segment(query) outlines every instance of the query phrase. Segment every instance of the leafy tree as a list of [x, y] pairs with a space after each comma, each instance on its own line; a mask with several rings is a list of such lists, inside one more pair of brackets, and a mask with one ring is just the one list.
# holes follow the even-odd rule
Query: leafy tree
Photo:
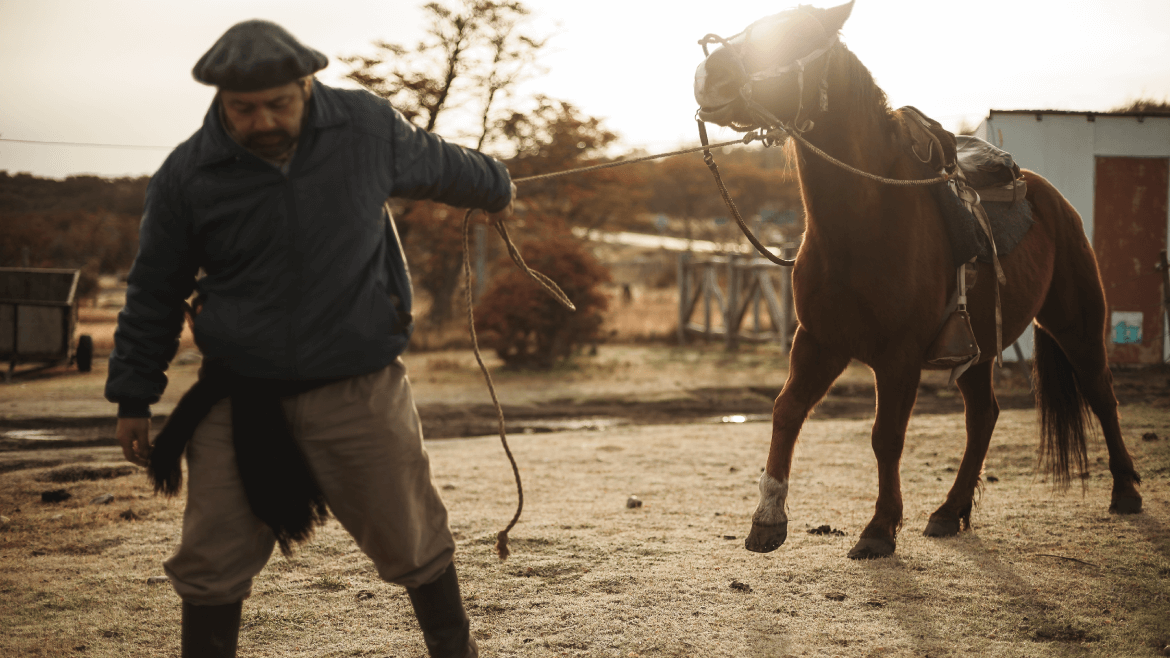
[[[501, 132], [515, 148], [515, 155], [507, 161], [512, 175], [517, 178], [556, 172], [607, 162], [602, 155], [619, 137], [604, 127], [600, 119], [583, 115], [571, 103], [537, 96], [535, 109], [525, 113], [515, 112], [501, 123]], [[528, 182], [523, 185], [522, 197], [527, 207], [544, 214], [561, 216], [572, 226], [598, 228], [618, 218], [634, 216], [641, 210], [650, 193], [646, 187], [645, 168], [623, 167]]]
[[137, 250], [138, 225], [141, 220], [147, 177], [106, 179], [91, 176], [70, 177], [64, 180], [45, 179], [25, 174], [10, 175], [0, 170], [0, 266], [17, 267], [77, 268], [83, 270], [77, 293], [82, 299], [95, 291], [98, 275], [129, 269]]
[[[722, 199], [711, 173], [703, 162], [701, 152], [660, 161], [651, 171], [649, 177], [652, 194], [646, 205], [648, 210], [681, 219], [684, 223], [684, 234], [687, 239], [703, 239], [724, 242], [739, 240], [739, 231]], [[802, 207], [794, 171], [779, 165], [774, 161], [776, 149], [740, 148], [727, 154], [716, 154], [721, 176], [742, 217], [747, 221], [764, 211], [795, 211]], [[723, 224], [716, 224], [711, 218], [724, 218]]]

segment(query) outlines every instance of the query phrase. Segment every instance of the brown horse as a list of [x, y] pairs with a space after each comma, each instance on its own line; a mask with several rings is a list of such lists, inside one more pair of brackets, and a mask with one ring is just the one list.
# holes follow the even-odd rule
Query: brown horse
[[[896, 186], [874, 181], [837, 167], [800, 144], [794, 144], [807, 226], [792, 275], [798, 326], [791, 349], [789, 377], [774, 405], [772, 439], [747, 548], [761, 553], [777, 549], [786, 539], [788, 519], [785, 508], [794, 446], [804, 420], [853, 358], [867, 364], [875, 374], [877, 409], [871, 437], [880, 479], [875, 514], [848, 555], [853, 559], [892, 555], [903, 511], [899, 469], [906, 431], [928, 349], [948, 315], [947, 307], [957, 286], [948, 238], [936, 203], [927, 187]], [[1002, 264], [1007, 283], [1001, 288], [1003, 343], [1011, 344], [1035, 318], [1035, 387], [1041, 423], [1041, 453], [1055, 482], [1067, 485], [1074, 462], [1082, 474], [1087, 466], [1085, 442], [1090, 409], [1102, 424], [1113, 481], [1111, 512], [1134, 513], [1141, 511], [1140, 480], [1123, 442], [1105, 347], [1106, 305], [1095, 258], [1075, 209], [1046, 179], [1026, 170], [1027, 196], [1036, 222]], [[832, 157], [863, 171], [893, 179], [924, 179], [939, 175], [909, 153], [899, 130], [899, 112], [891, 110], [867, 69], [837, 38], [853, 7], [851, 3], [828, 10], [801, 7], [758, 21], [711, 53], [697, 71], [695, 91], [702, 119], [744, 131], [780, 122]], [[927, 536], [949, 536], [969, 527], [972, 505], [999, 410], [993, 388], [992, 371], [996, 341], [992, 266], [980, 263], [968, 306], [982, 357], [957, 380], [965, 405], [967, 444], [954, 485], [925, 528]]]

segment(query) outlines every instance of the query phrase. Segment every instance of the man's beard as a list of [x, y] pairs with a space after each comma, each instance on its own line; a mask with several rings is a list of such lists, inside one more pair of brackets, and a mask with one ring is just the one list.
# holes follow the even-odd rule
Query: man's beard
[[283, 129], [275, 129], [250, 134], [242, 139], [241, 145], [262, 158], [269, 160], [280, 160], [290, 152], [296, 144], [298, 139]]

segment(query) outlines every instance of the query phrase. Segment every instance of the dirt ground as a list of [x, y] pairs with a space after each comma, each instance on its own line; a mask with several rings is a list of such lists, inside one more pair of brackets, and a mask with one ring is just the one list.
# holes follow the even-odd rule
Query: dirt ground
[[[729, 356], [719, 346], [603, 345], [597, 354], [548, 373], [516, 373], [493, 367], [524, 482], [525, 509], [506, 562], [494, 556], [494, 537], [514, 512], [515, 484], [491, 422], [494, 416], [470, 351], [428, 352], [405, 357], [428, 437], [427, 449], [459, 543], [457, 559], [475, 635], [485, 656], [1035, 656], [1158, 655], [1170, 641], [1170, 378], [1165, 371], [1117, 373], [1125, 436], [1144, 480], [1145, 512], [1125, 518], [1108, 514], [1110, 484], [1102, 442], [1092, 444], [1086, 486], [1059, 492], [1033, 472], [1038, 435], [1024, 374], [1004, 371], [1000, 383], [1002, 412], [986, 465], [987, 481], [969, 531], [951, 539], [925, 539], [920, 532], [952, 482], [964, 442], [961, 401], [941, 373], [927, 373], [908, 434], [902, 468], [906, 520], [895, 557], [856, 563], [844, 557], [872, 513], [877, 477], [868, 438], [873, 412], [872, 377], [864, 367], [850, 367], [802, 433], [792, 480], [789, 542], [769, 555], [743, 549], [770, 435], [765, 416], [786, 375], [783, 356], [775, 348], [749, 347]], [[162, 576], [161, 561], [176, 547], [183, 501], [155, 498], [140, 470], [125, 464], [113, 442], [113, 406], [101, 400], [104, 363], [91, 373], [61, 372], [25, 377], [0, 389], [0, 564], [0, 656], [177, 656], [179, 601]], [[274, 555], [245, 604], [240, 656], [420, 656], [426, 654], [404, 591], [379, 581], [371, 565], [334, 521], [290, 560]], [[172, 367], [172, 385], [157, 412], [164, 414], [195, 377], [195, 363]], [[64, 488], [72, 497], [60, 503], [41, 502], [41, 492]], [[822, 524], [844, 534], [808, 534]], [[645, 504], [628, 509], [631, 494]]]

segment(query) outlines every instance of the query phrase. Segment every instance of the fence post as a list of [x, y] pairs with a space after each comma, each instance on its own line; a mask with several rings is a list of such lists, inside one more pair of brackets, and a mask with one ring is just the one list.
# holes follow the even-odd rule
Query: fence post
[[734, 254], [729, 254], [727, 268], [728, 290], [728, 297], [725, 305], [724, 314], [725, 344], [726, 350], [733, 351], [738, 348], [738, 334], [739, 324], [738, 319], [739, 298], [741, 293], [740, 288], [739, 274], [736, 261], [738, 257]]
[[688, 320], [685, 314], [689, 298], [687, 282], [687, 261], [688, 255], [686, 251], [678, 253], [677, 282], [679, 299], [678, 308], [678, 316], [677, 337], [680, 346], [685, 345], [686, 341], [686, 333], [685, 326]]
[[712, 263], [708, 262], [703, 264], [703, 288], [704, 310], [704, 340], [709, 341], [711, 337], [712, 321], [711, 306], [711, 302], [714, 273], [714, 267]]
[[[753, 308], [753, 334], [758, 337], [761, 331], [760, 314], [760, 306], [762, 294], [761, 286], [756, 285], [751, 301]], [[767, 276], [766, 271], [756, 269], [751, 270], [751, 276], [758, 278], [762, 276]]]

